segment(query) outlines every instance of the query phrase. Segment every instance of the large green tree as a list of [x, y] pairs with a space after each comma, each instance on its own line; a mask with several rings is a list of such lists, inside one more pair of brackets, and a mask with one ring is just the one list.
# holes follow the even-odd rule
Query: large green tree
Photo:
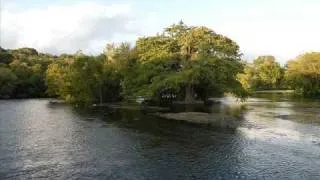
[[[237, 81], [236, 76], [243, 68], [240, 58], [239, 46], [233, 41], [227, 37], [216, 33], [212, 30], [206, 27], [190, 27], [181, 22], [178, 24], [174, 24], [165, 29], [165, 31], [155, 36], [141, 38], [136, 42], [138, 56], [141, 61], [137, 71], [145, 71], [143, 72], [135, 72], [137, 79], [144, 83], [137, 83], [137, 87], [132, 87], [138, 92], [146, 92], [145, 95], [156, 97], [161, 97], [167, 94], [173, 94], [184, 99], [185, 102], [189, 103], [193, 102], [197, 97], [205, 100], [213, 94], [220, 94], [226, 92], [230, 92], [243, 97], [245, 94], [241, 84]], [[148, 73], [149, 68], [152, 72]], [[138, 74], [145, 74], [140, 76]]]

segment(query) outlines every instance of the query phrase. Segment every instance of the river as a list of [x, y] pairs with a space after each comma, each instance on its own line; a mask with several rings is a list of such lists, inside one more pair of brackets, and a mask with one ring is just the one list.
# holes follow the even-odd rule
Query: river
[[223, 103], [214, 107], [212, 111], [238, 113], [243, 119], [241, 125], [235, 129], [225, 129], [217, 127], [198, 125], [174, 121], [159, 119], [149, 114], [133, 111], [115, 110], [100, 108], [79, 109], [68, 105], [50, 104], [48, 99], [10, 100], [0, 100], [0, 179], [130, 179], [296, 179], [320, 179], [320, 101], [292, 100], [285, 98], [272, 98], [258, 97], [249, 98], [247, 102], [241, 104], [229, 98], [219, 99]]

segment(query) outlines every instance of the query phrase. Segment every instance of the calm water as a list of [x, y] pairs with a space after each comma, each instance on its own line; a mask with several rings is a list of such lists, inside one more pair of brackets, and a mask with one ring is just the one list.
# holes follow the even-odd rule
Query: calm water
[[67, 105], [50, 105], [47, 100], [16, 100], [0, 101], [0, 179], [90, 179], [320, 179], [320, 102], [310, 101], [290, 101], [285, 98], [251, 98], [243, 106], [229, 99], [222, 99], [223, 104], [213, 107], [212, 111], [240, 115], [243, 119], [241, 126], [233, 130], [224, 130], [218, 127], [198, 126], [190, 124], [158, 119], [150, 115], [132, 111], [124, 111], [101, 109], [77, 109]]

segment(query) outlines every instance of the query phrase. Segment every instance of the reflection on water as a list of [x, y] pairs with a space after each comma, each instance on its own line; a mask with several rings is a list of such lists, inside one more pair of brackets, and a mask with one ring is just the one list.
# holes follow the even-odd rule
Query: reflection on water
[[[292, 100], [288, 97], [275, 95], [271, 97], [261, 95], [250, 99], [244, 103], [237, 102], [231, 98], [217, 99], [222, 103], [213, 105], [211, 109], [201, 109], [201, 107], [192, 107], [196, 110], [217, 113], [224, 113], [242, 117], [243, 121], [240, 127], [234, 130], [228, 130], [205, 126], [197, 126], [192, 124], [161, 119], [155, 117], [149, 113], [141, 111], [98, 108], [85, 109], [73, 108], [67, 105], [50, 105], [47, 100], [18, 100], [0, 101], [0, 179], [26, 179], [35, 178], [68, 179], [72, 178], [93, 179], [263, 179], [319, 179], [320, 153], [320, 103], [316, 101]], [[185, 110], [191, 108], [177, 107], [177, 111]]]

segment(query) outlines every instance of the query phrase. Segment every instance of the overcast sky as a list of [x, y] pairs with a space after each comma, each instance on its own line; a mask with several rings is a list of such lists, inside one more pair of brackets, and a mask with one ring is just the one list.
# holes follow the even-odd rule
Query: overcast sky
[[145, 35], [153, 35], [169, 25], [182, 19], [187, 25], [203, 25], [211, 28], [215, 31], [230, 37], [240, 45], [244, 58], [251, 59], [259, 55], [273, 55], [283, 63], [290, 59], [295, 58], [298, 54], [309, 51], [320, 51], [320, 0], [210, 0], [105, 0], [1, 0], [0, 28], [0, 45], [5, 48], [33, 47], [40, 51], [57, 54], [65, 52], [72, 53], [80, 49], [87, 53], [94, 54], [102, 52], [105, 43], [127, 41], [134, 42], [137, 37]]

